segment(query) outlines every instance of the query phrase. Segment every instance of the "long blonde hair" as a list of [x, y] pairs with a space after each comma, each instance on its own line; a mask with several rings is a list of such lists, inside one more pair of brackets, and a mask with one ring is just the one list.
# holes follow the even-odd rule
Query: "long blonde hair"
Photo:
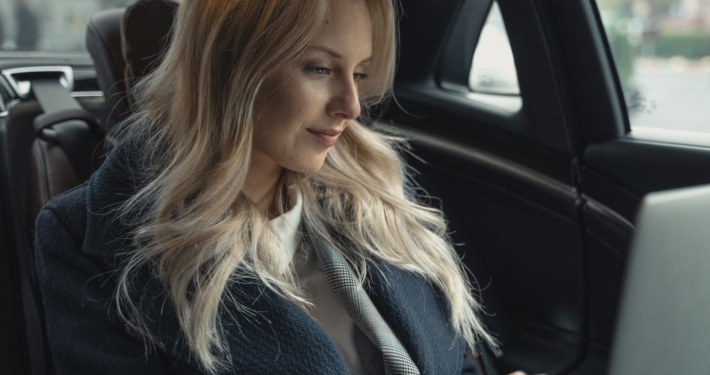
[[[176, 21], [173, 40], [160, 67], [136, 86], [134, 94], [140, 107], [122, 129], [131, 131], [129, 137], [141, 141], [151, 177], [119, 210], [125, 220], [135, 212], [146, 213], [132, 223], [136, 228], [132, 233], [134, 247], [121, 273], [115, 300], [121, 318], [145, 337], [147, 343], [161, 345], [143, 321], [132, 291], [132, 279], [141, 267], [150, 266], [162, 282], [172, 302], [183, 335], [195, 359], [208, 373], [217, 373], [229, 364], [230, 354], [220, 331], [219, 304], [238, 302], [228, 294], [227, 285], [239, 275], [253, 275], [278, 294], [304, 307], [309, 305], [295, 285], [293, 271], [279, 273], [277, 265], [291, 263], [268, 222], [270, 217], [241, 194], [250, 161], [254, 121], [253, 108], [257, 92], [267, 76], [283, 63], [297, 58], [324, 26], [330, 11], [329, 0], [190, 0], [182, 3]], [[303, 219], [307, 226], [322, 221], [324, 230], [346, 240], [340, 246], [363, 281], [368, 271], [366, 259], [371, 256], [425, 277], [443, 292], [451, 311], [450, 323], [471, 348], [478, 338], [494, 343], [475, 315], [479, 308], [461, 263], [447, 237], [445, 220], [439, 210], [424, 206], [405, 194], [406, 167], [396, 149], [400, 139], [378, 133], [353, 120], [327, 155], [323, 169], [307, 176], [286, 170], [280, 181], [283, 186], [295, 185], [303, 192]], [[368, 79], [360, 85], [360, 98], [364, 111], [391, 95], [396, 59], [396, 7], [392, 0], [366, 0], [374, 27], [373, 56]], [[277, 201], [283, 200], [284, 189], [277, 189]]]

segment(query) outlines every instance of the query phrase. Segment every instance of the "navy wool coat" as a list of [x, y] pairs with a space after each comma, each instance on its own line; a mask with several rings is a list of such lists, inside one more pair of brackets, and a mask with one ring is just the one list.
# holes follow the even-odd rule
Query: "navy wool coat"
[[[114, 209], [134, 193], [141, 183], [134, 171], [139, 170], [133, 150], [137, 149], [122, 143], [88, 182], [51, 200], [39, 214], [36, 229], [37, 269], [46, 315], [48, 336], [58, 374], [200, 374], [199, 367], [191, 356], [181, 335], [171, 305], [159, 281], [146, 272], [135, 279], [140, 306], [149, 327], [164, 346], [147, 351], [139, 335], [118, 318], [112, 299], [125, 250], [130, 251], [129, 228], [116, 219]], [[348, 374], [348, 369], [337, 347], [314, 319], [293, 303], [278, 296], [258, 281], [246, 280], [228, 286], [241, 303], [251, 307], [256, 314], [243, 313], [226, 305], [222, 309], [225, 336], [231, 355], [228, 374]], [[448, 323], [447, 305], [440, 293], [421, 277], [387, 264], [382, 264], [383, 274], [371, 271], [367, 290], [376, 307], [398, 336], [423, 375], [476, 374], [475, 365], [465, 358], [465, 345]]]

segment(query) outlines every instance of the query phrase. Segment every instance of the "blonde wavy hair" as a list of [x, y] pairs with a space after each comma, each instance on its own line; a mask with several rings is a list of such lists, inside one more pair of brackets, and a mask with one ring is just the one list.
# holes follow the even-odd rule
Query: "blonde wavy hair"
[[[224, 369], [231, 357], [220, 330], [219, 305], [238, 304], [225, 286], [246, 274], [257, 278], [277, 294], [305, 308], [310, 305], [296, 285], [293, 270], [280, 273], [278, 265], [291, 263], [269, 223], [268, 213], [259, 209], [241, 192], [251, 160], [255, 97], [266, 77], [279, 66], [298, 57], [323, 28], [330, 12], [329, 0], [192, 0], [181, 3], [175, 24], [173, 41], [161, 65], [137, 85], [133, 93], [140, 108], [122, 127], [131, 138], [140, 140], [152, 177], [118, 209], [124, 219], [136, 212], [143, 212], [132, 233], [134, 247], [120, 275], [115, 300], [121, 318], [145, 337], [147, 345], [162, 345], [147, 327], [132, 289], [132, 281], [140, 269], [149, 266], [162, 282], [171, 300], [183, 335], [193, 356], [206, 372], [216, 373]], [[481, 308], [472, 295], [472, 287], [446, 233], [446, 223], [440, 210], [424, 206], [404, 192], [408, 180], [405, 166], [397, 150], [402, 140], [373, 131], [353, 120], [328, 154], [321, 170], [308, 176], [290, 171], [283, 172], [275, 202], [285, 202], [285, 186], [297, 185], [303, 195], [303, 220], [309, 230], [323, 228], [323, 235], [336, 234], [341, 248], [363, 282], [368, 271], [366, 259], [373, 257], [422, 276], [443, 291], [451, 311], [450, 323], [471, 348], [479, 338], [495, 344], [475, 314]], [[373, 56], [367, 80], [358, 85], [363, 111], [390, 97], [396, 60], [396, 4], [391, 0], [366, 0], [374, 27]], [[289, 206], [278, 204], [281, 213]], [[239, 305], [232, 308], [249, 309]]]

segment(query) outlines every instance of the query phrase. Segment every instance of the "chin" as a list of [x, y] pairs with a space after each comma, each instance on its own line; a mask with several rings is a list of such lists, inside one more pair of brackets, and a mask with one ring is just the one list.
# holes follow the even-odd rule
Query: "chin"
[[316, 165], [314, 165], [312, 166], [302, 173], [307, 174], [312, 174], [318, 172], [323, 167], [324, 163], [320, 163]]
[[318, 158], [320, 159], [310, 161], [307, 163], [301, 163], [298, 165], [296, 165], [286, 168], [297, 173], [310, 174], [318, 172], [324, 164], [325, 158]]

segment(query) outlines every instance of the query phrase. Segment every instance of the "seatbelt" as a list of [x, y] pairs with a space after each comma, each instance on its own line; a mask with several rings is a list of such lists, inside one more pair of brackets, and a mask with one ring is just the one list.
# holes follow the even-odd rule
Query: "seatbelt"
[[82, 109], [81, 105], [73, 98], [64, 86], [60, 83], [58, 79], [37, 79], [31, 81], [31, 87], [34, 94], [35, 98], [39, 103], [45, 113], [53, 112], [68, 109]]
[[[92, 141], [101, 130], [99, 123], [95, 116], [83, 109], [58, 80], [44, 79], [31, 80], [31, 86], [35, 97], [45, 113], [34, 120], [34, 129], [38, 137], [50, 142], [58, 143], [64, 152], [78, 177], [80, 181], [87, 180], [93, 171], [92, 160], [93, 151]], [[44, 131], [51, 128], [54, 132]]]

